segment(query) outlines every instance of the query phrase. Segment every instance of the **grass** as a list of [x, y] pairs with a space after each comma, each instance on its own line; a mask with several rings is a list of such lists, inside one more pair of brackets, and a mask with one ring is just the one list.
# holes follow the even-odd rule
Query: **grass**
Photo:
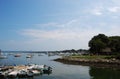
[[110, 59], [114, 56], [110, 55], [111, 56], [105, 55], [91, 55], [93, 56], [87, 55], [76, 55], [74, 56], [69, 56], [70, 58], [74, 58], [87, 59]]

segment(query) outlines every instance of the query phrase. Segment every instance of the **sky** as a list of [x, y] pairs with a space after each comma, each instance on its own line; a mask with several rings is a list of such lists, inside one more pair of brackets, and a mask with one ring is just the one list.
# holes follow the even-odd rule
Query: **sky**
[[20, 51], [18, 50], [39, 51], [53, 51], [57, 50], [76, 49], [89, 49], [88, 44], [88, 43], [92, 37], [99, 34], [100, 33], [104, 34], [108, 36], [120, 36], [120, 28], [119, 30], [120, 24], [120, 0], [0, 0], [0, 49], [5, 50], [13, 50]]

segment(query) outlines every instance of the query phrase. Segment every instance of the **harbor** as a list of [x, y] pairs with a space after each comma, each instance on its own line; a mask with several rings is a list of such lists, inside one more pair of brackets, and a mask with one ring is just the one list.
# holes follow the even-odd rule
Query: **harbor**
[[0, 77], [1, 79], [8, 78], [18, 78], [16, 77], [20, 78], [33, 77], [36, 75], [40, 75], [53, 73], [52, 72], [52, 68], [50, 66], [44, 65], [30, 64], [26, 65], [22, 65], [12, 66], [6, 66], [0, 67]]
[[[7, 56], [8, 57], [4, 59], [0, 59], [0, 79], [98, 79], [99, 76], [99, 79], [110, 79], [112, 77], [114, 79], [118, 79], [120, 78], [119, 73], [120, 75], [120, 71], [118, 70], [114, 70], [106, 68], [97, 68], [89, 66], [77, 65], [70, 64], [53, 61], [55, 59], [60, 58], [62, 57], [58, 55], [54, 55], [50, 56], [48, 54], [44, 53], [34, 53], [30, 52], [26, 53], [21, 51], [13, 52], [4, 52], [3, 50], [2, 54], [3, 56]], [[43, 68], [47, 69], [46, 68], [48, 69], [48, 67], [52, 67], [50, 69], [50, 73], [47, 73], [48, 70], [43, 70], [45, 69]], [[15, 57], [16, 54], [20, 54], [20, 57]], [[29, 56], [31, 56], [32, 54], [32, 57], [28, 58], [26, 57]], [[112, 75], [107, 75], [110, 74]], [[100, 74], [102, 75], [99, 75]]]

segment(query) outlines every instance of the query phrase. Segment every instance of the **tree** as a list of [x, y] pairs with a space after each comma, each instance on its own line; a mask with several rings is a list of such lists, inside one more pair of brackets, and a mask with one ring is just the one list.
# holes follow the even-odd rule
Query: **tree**
[[107, 36], [103, 34], [99, 34], [95, 36], [89, 41], [89, 45], [90, 49], [89, 49], [91, 53], [96, 54], [119, 54], [120, 56], [120, 36], [115, 36], [107, 37]]
[[120, 53], [120, 36], [111, 36], [113, 37], [109, 37], [110, 41], [109, 45], [111, 49], [113, 52], [117, 52]]
[[108, 46], [109, 42], [109, 38], [103, 34], [99, 34], [99, 35], [93, 37], [89, 42], [90, 52], [96, 54], [101, 54], [103, 49], [104, 49]]

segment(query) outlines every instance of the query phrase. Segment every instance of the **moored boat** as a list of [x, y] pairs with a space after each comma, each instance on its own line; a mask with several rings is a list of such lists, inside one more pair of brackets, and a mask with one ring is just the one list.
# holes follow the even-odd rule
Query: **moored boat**
[[20, 57], [22, 55], [20, 54], [15, 54], [14, 57]]
[[31, 71], [33, 70], [28, 70], [27, 73], [27, 77], [33, 77], [34, 75], [35, 74]]
[[27, 58], [32, 58], [32, 55], [28, 55], [28, 56], [25, 57]]
[[17, 75], [19, 78], [27, 77], [27, 71], [25, 70], [20, 70]]
[[15, 71], [11, 71], [10, 74], [9, 72], [7, 77], [12, 78], [16, 78], [18, 73], [18, 71], [17, 70], [13, 70]]
[[45, 74], [49, 74], [52, 73], [52, 68], [50, 66], [46, 66], [46, 64], [43, 69], [43, 73]]
[[40, 75], [42, 73], [38, 70], [32, 70], [33, 74], [36, 75]]
[[26, 65], [12, 66], [1, 66], [0, 69], [0, 79], [2, 78], [3, 79], [8, 78], [6, 79], [11, 78], [16, 78], [16, 77], [20, 78], [33, 77], [34, 77], [34, 75], [48, 74], [50, 74], [50, 73], [52, 70], [52, 68], [48, 66], [44, 65], [30, 64], [32, 65]]
[[5, 79], [6, 78], [5, 74], [2, 73], [4, 72], [0, 72], [0, 79]]

